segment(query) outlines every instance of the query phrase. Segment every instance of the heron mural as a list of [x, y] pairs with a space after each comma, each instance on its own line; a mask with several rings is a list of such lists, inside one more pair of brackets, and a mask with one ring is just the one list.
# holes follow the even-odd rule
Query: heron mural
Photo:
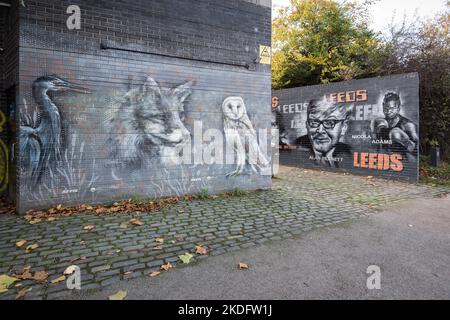
[[33, 97], [39, 108], [40, 122], [36, 125], [32, 125], [32, 121], [24, 120], [20, 128], [20, 151], [22, 167], [26, 169], [28, 178], [30, 179], [31, 184], [35, 186], [39, 184], [46, 169], [51, 169], [55, 167], [57, 161], [61, 159], [61, 140], [62, 128], [60, 112], [58, 107], [52, 100], [49, 94], [56, 92], [65, 92], [69, 91], [83, 93], [91, 93], [88, 89], [73, 84], [55, 75], [39, 77], [33, 83]]

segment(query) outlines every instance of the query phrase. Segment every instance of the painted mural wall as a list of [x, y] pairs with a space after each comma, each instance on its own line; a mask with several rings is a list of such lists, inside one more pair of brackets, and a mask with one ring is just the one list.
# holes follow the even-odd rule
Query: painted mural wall
[[369, 79], [358, 80], [327, 85], [306, 87], [273, 91], [272, 106], [273, 125], [280, 130], [279, 144], [280, 152], [280, 163], [283, 164], [337, 171], [346, 171], [360, 174], [406, 180], [415, 183], [418, 179], [419, 141], [419, 84], [418, 73], [407, 74]]
[[18, 2], [12, 2], [10, 7], [6, 6], [0, 6], [0, 71], [1, 75], [0, 80], [0, 197], [14, 201], [16, 195], [15, 188], [14, 142], [16, 141], [16, 92], [15, 87], [18, 82], [18, 65], [19, 59], [18, 48], [19, 44], [18, 17]]
[[258, 64], [260, 45], [270, 46], [270, 8], [242, 1], [157, 1], [147, 0], [130, 3], [114, 2], [106, 8], [91, 1], [78, 1], [83, 18], [80, 30], [67, 31], [66, 26], [66, 10], [70, 3], [66, 1], [27, 1], [27, 7], [21, 9], [20, 81], [18, 110], [19, 118], [19, 211], [62, 204], [67, 205], [107, 202], [134, 197], [144, 198], [201, 193], [216, 193], [237, 189], [264, 189], [271, 185], [271, 153], [270, 65]]

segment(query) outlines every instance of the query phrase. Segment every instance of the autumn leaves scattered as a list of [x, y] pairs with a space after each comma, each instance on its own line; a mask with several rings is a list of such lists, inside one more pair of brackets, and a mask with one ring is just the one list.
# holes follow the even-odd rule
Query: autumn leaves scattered
[[16, 210], [15, 206], [7, 201], [6, 199], [2, 198], [0, 198], [0, 214], [14, 214]]
[[[31, 253], [31, 252], [39, 247], [39, 245], [35, 243], [35, 244], [28, 245], [25, 250], [26, 255], [27, 254]], [[16, 242], [16, 248], [18, 249], [23, 247], [27, 242], [27, 241], [23, 239]]]
[[[5, 275], [0, 275], [0, 294], [7, 292], [14, 283], [19, 282], [23, 280], [32, 280], [38, 284], [42, 284], [46, 283], [48, 278], [48, 274], [44, 271], [40, 271], [32, 272], [31, 270], [31, 266], [27, 266], [17, 271], [16, 270], [13, 276]], [[16, 299], [20, 299], [24, 298], [30, 289], [26, 288], [21, 288], [22, 285], [19, 283], [14, 286], [19, 289], [16, 296]]]
[[[161, 272], [166, 272], [173, 268], [173, 266], [170, 262], [166, 262], [168, 263], [161, 265], [159, 270], [157, 271], [153, 271], [148, 274], [148, 276], [152, 278], [157, 276], [161, 274]], [[179, 256], [179, 261], [183, 264], [189, 264], [195, 256], [191, 253], [187, 252], [186, 253]], [[206, 248], [201, 244], [197, 244], [199, 245], [196, 245], [194, 250], [197, 255], [206, 255], [208, 252]], [[162, 244], [152, 248], [155, 250], [162, 250], [162, 246], [160, 246], [166, 241], [162, 238], [155, 238], [155, 242], [159, 244]]]
[[94, 206], [85, 204], [74, 207], [63, 207], [61, 204], [47, 210], [46, 211], [32, 210], [27, 211], [24, 217], [30, 224], [36, 224], [44, 221], [48, 219], [54, 219], [55, 216], [71, 216], [81, 214], [93, 214], [97, 215], [112, 214], [126, 214], [147, 213], [156, 212], [167, 206], [176, 204], [183, 200], [186, 201], [192, 201], [192, 197], [186, 196], [181, 198], [177, 197], [171, 197], [153, 200], [140, 201], [131, 199], [116, 202], [110, 205], [98, 205]]

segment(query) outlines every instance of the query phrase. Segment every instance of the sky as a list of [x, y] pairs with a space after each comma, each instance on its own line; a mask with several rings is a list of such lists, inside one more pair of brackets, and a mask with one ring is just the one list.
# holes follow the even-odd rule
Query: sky
[[[393, 16], [395, 23], [401, 22], [405, 14], [410, 21], [417, 9], [417, 16], [421, 19], [434, 16], [437, 13], [445, 11], [446, 0], [380, 0], [375, 4], [373, 5], [372, 16], [372, 23], [371, 25], [374, 30], [382, 32], [385, 31], [386, 24], [390, 23]], [[274, 10], [275, 9], [281, 6], [287, 6], [290, 2], [290, 0], [272, 0]]]

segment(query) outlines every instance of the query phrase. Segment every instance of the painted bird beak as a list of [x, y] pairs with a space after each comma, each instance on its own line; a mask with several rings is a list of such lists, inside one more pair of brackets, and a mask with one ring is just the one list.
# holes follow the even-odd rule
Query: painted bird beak
[[80, 93], [87, 94], [91, 94], [92, 92], [92, 91], [88, 89], [81, 86], [76, 85], [68, 83], [67, 90]]
[[64, 81], [57, 85], [57, 88], [61, 90], [68, 91], [76, 92], [86, 94], [90, 94], [93, 92], [89, 89]]

